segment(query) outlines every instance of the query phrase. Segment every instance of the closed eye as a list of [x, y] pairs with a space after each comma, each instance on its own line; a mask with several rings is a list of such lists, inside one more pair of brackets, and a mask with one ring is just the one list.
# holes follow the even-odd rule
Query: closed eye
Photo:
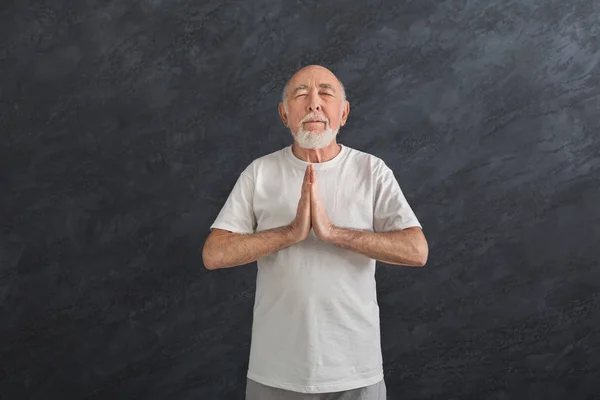
[[[329, 97], [334, 97], [334, 95], [333, 94], [321, 92], [320, 94], [322, 95], [331, 96]], [[295, 98], [301, 97], [303, 96], [307, 96], [307, 94], [298, 94], [300, 95], [296, 95]]]

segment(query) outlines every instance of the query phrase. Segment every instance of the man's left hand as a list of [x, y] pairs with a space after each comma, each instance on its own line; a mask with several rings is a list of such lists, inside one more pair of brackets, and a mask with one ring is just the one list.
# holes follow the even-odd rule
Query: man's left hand
[[325, 207], [321, 199], [319, 186], [318, 183], [316, 173], [312, 164], [310, 166], [310, 181], [311, 203], [311, 216], [312, 226], [316, 236], [325, 241], [327, 241], [331, 236], [335, 227], [328, 218]]

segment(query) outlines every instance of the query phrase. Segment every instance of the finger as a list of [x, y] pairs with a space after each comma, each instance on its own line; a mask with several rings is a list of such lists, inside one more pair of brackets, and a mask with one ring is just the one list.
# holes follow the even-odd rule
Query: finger
[[310, 198], [310, 188], [308, 184], [303, 184], [302, 187], [301, 191], [300, 200], [302, 202], [306, 201], [307, 198]]
[[301, 197], [306, 198], [307, 196], [310, 197], [310, 178], [309, 167], [307, 167], [307, 168], [302, 186], [301, 195]]
[[302, 185], [302, 193], [306, 193], [310, 188], [310, 176], [308, 167], [307, 166], [304, 177]]

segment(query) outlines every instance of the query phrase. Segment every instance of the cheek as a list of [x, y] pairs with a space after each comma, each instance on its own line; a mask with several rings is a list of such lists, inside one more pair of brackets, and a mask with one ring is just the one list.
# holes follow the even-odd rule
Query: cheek
[[335, 121], [337, 122], [341, 121], [341, 117], [342, 115], [343, 109], [341, 109], [341, 105], [337, 104], [338, 105], [331, 105], [328, 109], [328, 113], [330, 121]]
[[296, 128], [300, 126], [300, 121], [302, 117], [301, 117], [297, 115], [291, 115], [289, 120], [290, 124], [291, 127], [295, 127]]
[[300, 130], [301, 125], [298, 118], [288, 119], [288, 128], [292, 130], [294, 133], [298, 131], [299, 128]]
[[329, 113], [329, 122], [331, 127], [333, 127], [337, 126], [340, 122], [340, 117], [339, 112], [335, 112], [335, 110], [331, 110], [333, 111]]

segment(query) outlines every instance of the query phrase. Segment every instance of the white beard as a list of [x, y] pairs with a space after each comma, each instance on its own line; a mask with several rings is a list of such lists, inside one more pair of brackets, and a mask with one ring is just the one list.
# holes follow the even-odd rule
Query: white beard
[[319, 149], [327, 147], [335, 138], [339, 130], [339, 129], [333, 131], [327, 122], [326, 128], [323, 132], [319, 133], [313, 133], [313, 132], [304, 130], [302, 125], [297, 133], [293, 135], [300, 147], [308, 149]]

